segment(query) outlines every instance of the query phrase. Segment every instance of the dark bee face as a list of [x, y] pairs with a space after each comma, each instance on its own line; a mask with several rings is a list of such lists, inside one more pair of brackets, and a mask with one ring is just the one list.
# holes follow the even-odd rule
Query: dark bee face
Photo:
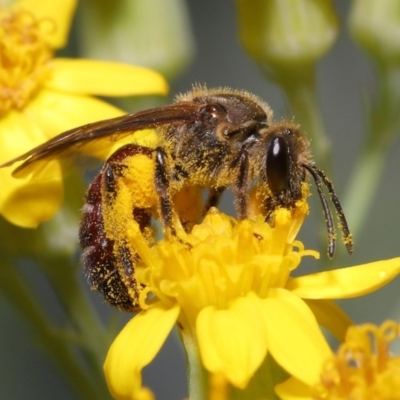
[[263, 160], [263, 165], [262, 176], [268, 184], [269, 190], [276, 195], [286, 190], [291, 190], [305, 179], [305, 174], [301, 164], [305, 162], [309, 162], [308, 156], [309, 152], [309, 145], [304, 136], [300, 134], [296, 128], [289, 125], [275, 128], [266, 136], [265, 142], [265, 152]]
[[255, 186], [251, 190], [258, 201], [250, 206], [251, 211], [251, 215], [260, 214], [264, 215], [267, 221], [272, 222], [275, 209], [280, 207], [291, 209], [295, 208], [296, 202], [306, 196], [303, 185], [307, 177], [306, 171], [303, 166], [304, 163], [310, 163], [309, 143], [306, 137], [301, 133], [296, 125], [284, 122], [279, 124], [272, 124], [250, 149], [251, 153], [250, 158], [252, 161], [252, 175], [256, 178], [254, 182]]
[[324, 193], [324, 185], [327, 190], [337, 213], [340, 227], [343, 233], [343, 240], [349, 253], [353, 252], [353, 244], [350, 232], [342, 209], [332, 183], [321, 170], [316, 167], [312, 160], [309, 141], [296, 125], [286, 122], [282, 122], [278, 124], [273, 124], [252, 147], [251, 159], [253, 159], [254, 177], [259, 176], [259, 181], [255, 189], [258, 198], [263, 199], [261, 208], [259, 211], [265, 215], [267, 221], [273, 221], [273, 212], [277, 207], [294, 208], [297, 201], [303, 198], [303, 184], [309, 174], [315, 182], [322, 206], [326, 222], [328, 235], [328, 256], [333, 257], [335, 250], [335, 231], [333, 218], [328, 201]]

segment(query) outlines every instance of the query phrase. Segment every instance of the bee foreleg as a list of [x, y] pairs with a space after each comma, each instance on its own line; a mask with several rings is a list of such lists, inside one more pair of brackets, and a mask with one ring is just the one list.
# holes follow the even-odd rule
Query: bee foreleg
[[160, 147], [156, 147], [155, 170], [155, 183], [156, 191], [159, 197], [160, 201], [160, 207], [161, 217], [163, 221], [164, 227], [169, 230], [172, 235], [176, 235], [176, 233], [172, 222], [173, 218], [172, 203], [169, 185], [170, 181], [170, 176], [167, 156], [164, 149]]
[[236, 206], [238, 217], [238, 219], [246, 219], [248, 212], [248, 192], [250, 180], [249, 169], [249, 157], [248, 153], [244, 148], [241, 152], [237, 162], [238, 166], [238, 174], [236, 182], [233, 188], [236, 198]]

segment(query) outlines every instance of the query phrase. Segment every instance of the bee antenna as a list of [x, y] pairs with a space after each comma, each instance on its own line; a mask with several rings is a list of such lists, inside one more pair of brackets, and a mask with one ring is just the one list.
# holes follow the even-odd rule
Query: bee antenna
[[331, 200], [334, 206], [339, 220], [339, 224], [343, 235], [343, 241], [349, 254], [353, 254], [353, 241], [342, 207], [334, 189], [332, 182], [327, 177], [323, 171], [319, 169], [314, 165], [308, 164], [303, 164], [303, 166], [312, 176], [316, 184], [319, 195], [322, 203], [323, 209], [327, 224], [329, 245], [328, 246], [328, 256], [332, 259], [335, 249], [335, 232], [333, 224], [332, 217], [326, 198], [323, 193], [322, 182], [328, 190]]
[[336, 245], [335, 230], [331, 211], [327, 200], [322, 188], [323, 179], [321, 176], [322, 171], [321, 171], [314, 166], [309, 164], [303, 164], [303, 167], [310, 173], [314, 180], [317, 187], [317, 190], [321, 201], [324, 214], [327, 226], [328, 238], [328, 257], [331, 258], [334, 256]]

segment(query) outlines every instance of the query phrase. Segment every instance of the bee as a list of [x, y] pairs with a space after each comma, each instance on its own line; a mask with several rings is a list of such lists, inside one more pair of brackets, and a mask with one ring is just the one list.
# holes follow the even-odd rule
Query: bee
[[[138, 309], [140, 288], [135, 276], [135, 269], [139, 256], [127, 239], [124, 227], [132, 218], [136, 221], [149, 244], [154, 243], [155, 234], [151, 222], [153, 218], [161, 220], [166, 235], [175, 235], [178, 222], [187, 230], [199, 221], [208, 209], [217, 205], [225, 188], [232, 190], [238, 219], [245, 219], [251, 214], [249, 195], [255, 184], [262, 195], [261, 211], [268, 223], [273, 223], [274, 210], [279, 207], [294, 208], [297, 201], [304, 197], [303, 184], [310, 177], [314, 180], [325, 217], [328, 236], [328, 256], [333, 257], [336, 245], [334, 221], [327, 198], [324, 193], [324, 185], [335, 209], [347, 251], [352, 254], [353, 243], [346, 219], [332, 183], [313, 162], [308, 139], [295, 124], [288, 122], [273, 122], [271, 108], [258, 97], [247, 92], [225, 88], [209, 89], [196, 85], [191, 91], [178, 96], [172, 104], [85, 125], [65, 132], [1, 166], [10, 166], [19, 160], [24, 162], [14, 170], [14, 175], [26, 174], [55, 157], [65, 157], [103, 137], [115, 140], [144, 129], [155, 128], [158, 134], [155, 146], [144, 146], [137, 143], [126, 144], [111, 155], [88, 188], [79, 234], [83, 254], [82, 258], [85, 272], [92, 287], [100, 291], [108, 303], [128, 312]], [[208, 189], [208, 200], [202, 204], [200, 192]]]

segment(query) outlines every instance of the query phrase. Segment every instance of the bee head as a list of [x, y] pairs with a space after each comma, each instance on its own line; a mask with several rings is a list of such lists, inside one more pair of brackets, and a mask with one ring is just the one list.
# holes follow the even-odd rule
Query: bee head
[[302, 164], [310, 162], [310, 158], [309, 143], [305, 136], [300, 132], [297, 126], [287, 123], [280, 123], [271, 127], [263, 136], [261, 143], [262, 154], [261, 165], [261, 177], [267, 184], [269, 192], [274, 196], [287, 192], [282, 200], [288, 206], [287, 202], [293, 203], [299, 199], [301, 195], [301, 184], [305, 178], [305, 171]]
[[346, 219], [332, 183], [326, 176], [323, 171], [316, 167], [311, 157], [309, 142], [294, 124], [284, 123], [272, 126], [265, 135], [263, 141], [265, 145], [261, 166], [261, 177], [268, 187], [265, 206], [267, 219], [271, 218], [274, 209], [279, 206], [287, 208], [293, 208], [296, 202], [303, 197], [302, 186], [308, 174], [312, 177], [315, 183], [325, 217], [328, 236], [328, 257], [334, 257], [336, 243], [334, 222], [329, 203], [324, 193], [324, 187], [327, 189], [331, 202], [335, 208], [340, 227], [343, 234], [343, 241], [349, 254], [353, 252], [353, 243]]

